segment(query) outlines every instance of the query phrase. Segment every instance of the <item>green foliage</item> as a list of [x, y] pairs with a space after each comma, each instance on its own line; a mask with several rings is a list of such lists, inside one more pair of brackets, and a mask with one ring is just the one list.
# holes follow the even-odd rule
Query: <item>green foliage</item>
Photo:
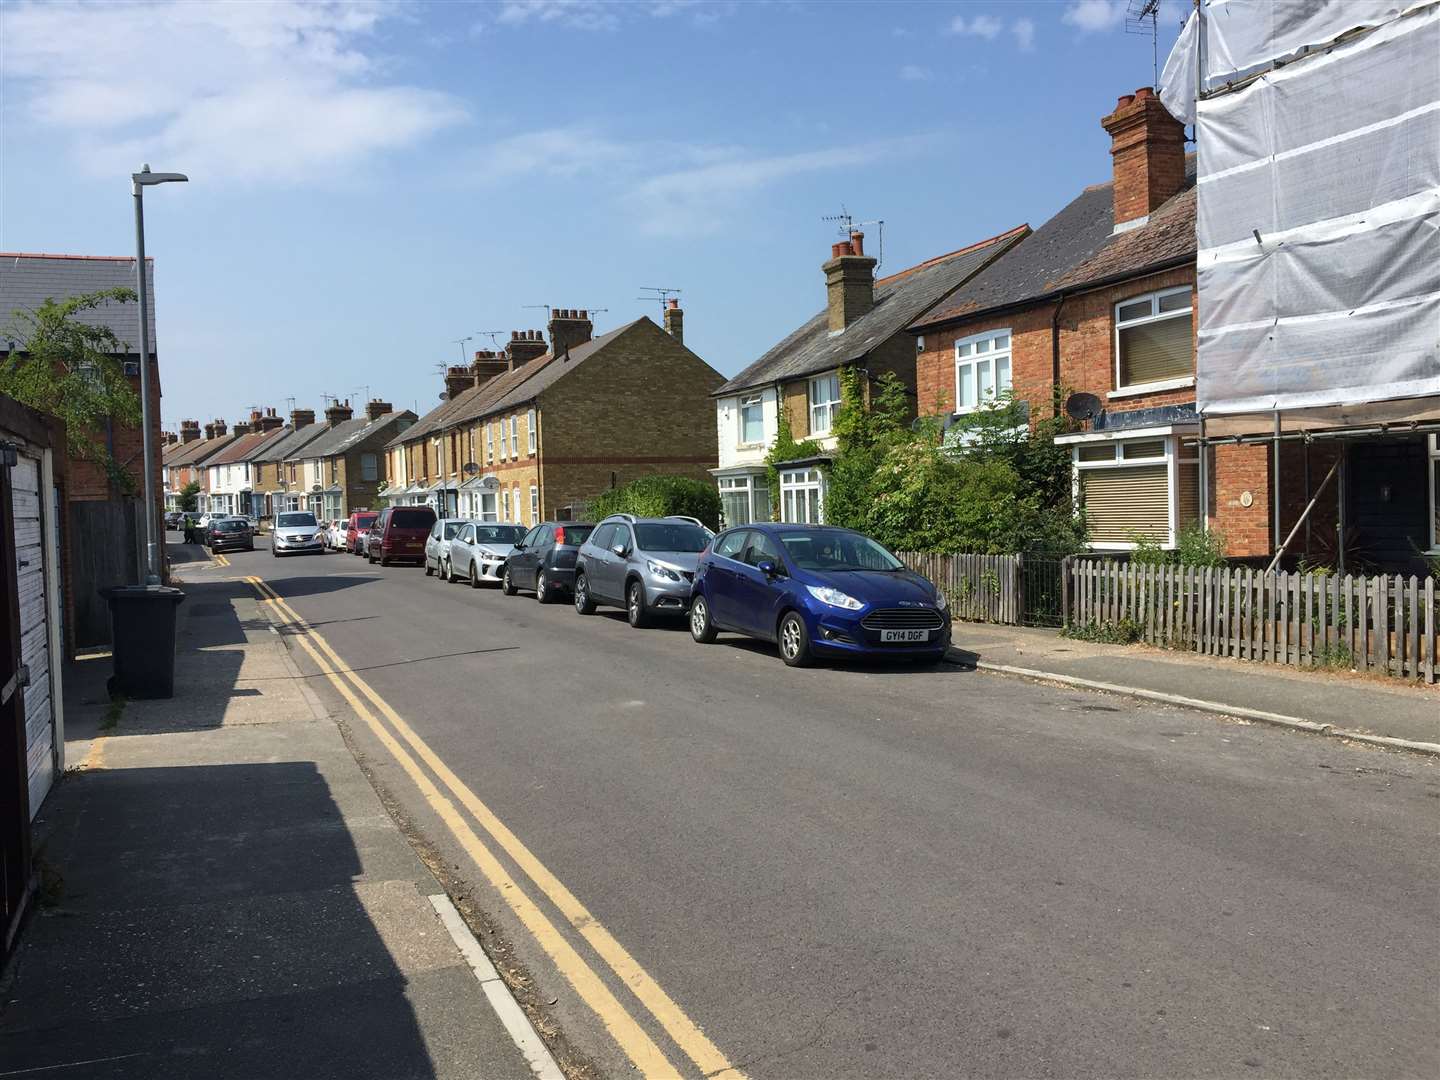
[[1143, 628], [1140, 623], [1129, 617], [1124, 617], [1114, 622], [1100, 622], [1068, 626], [1061, 631], [1063, 636], [1082, 641], [1106, 644], [1133, 644], [1141, 640]]
[[1175, 550], [1166, 550], [1154, 539], [1137, 534], [1131, 537], [1135, 546], [1130, 555], [1130, 562], [1137, 565], [1148, 566], [1176, 565], [1203, 568], [1221, 568], [1229, 563], [1224, 553], [1227, 543], [1223, 532], [1213, 529], [1207, 532], [1198, 523], [1186, 526], [1178, 532]]
[[1132, 534], [1131, 539], [1134, 547], [1130, 554], [1130, 562], [1135, 565], [1148, 566], [1159, 566], [1168, 565], [1174, 562], [1173, 553], [1163, 548], [1157, 539], [1139, 534]]
[[185, 512], [195, 512], [198, 508], [198, 496], [202, 486], [198, 481], [192, 480], [183, 487], [179, 494], [179, 509]]
[[[777, 399], [777, 438], [764, 460], [767, 467], [767, 479], [773, 516], [777, 519], [780, 511], [779, 466], [785, 462], [813, 457], [822, 452], [819, 443], [809, 439], [797, 441], [794, 437], [789, 414], [782, 397]], [[841, 415], [845, 412], [842, 406]]]
[[116, 357], [128, 349], [108, 327], [88, 325], [77, 320], [78, 314], [116, 304], [135, 302], [136, 294], [128, 288], [113, 288], [72, 297], [60, 302], [48, 298], [35, 310], [16, 310], [0, 334], [17, 346], [0, 365], [0, 392], [36, 409], [62, 418], [66, 425], [69, 454], [76, 459], [100, 462], [113, 484], [126, 495], [134, 492], [134, 480], [113, 458], [99, 434], [107, 418], [119, 426], [139, 426], [141, 414], [140, 402]]
[[697, 518], [713, 529], [718, 527], [721, 510], [719, 493], [714, 484], [688, 477], [665, 475], [640, 477], [621, 487], [607, 491], [590, 501], [588, 511], [594, 521], [614, 513], [629, 513], [645, 517], [662, 517], [672, 515], [685, 515]]

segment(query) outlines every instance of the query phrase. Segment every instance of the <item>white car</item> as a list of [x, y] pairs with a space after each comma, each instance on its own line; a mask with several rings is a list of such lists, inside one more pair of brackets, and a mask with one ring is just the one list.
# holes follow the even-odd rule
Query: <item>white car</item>
[[326, 533], [327, 539], [327, 546], [334, 550], [345, 551], [348, 526], [348, 519], [338, 519], [329, 523]]
[[468, 581], [472, 587], [478, 587], [483, 583], [499, 584], [506, 560], [513, 550], [516, 542], [525, 535], [526, 529], [523, 525], [504, 523], [470, 522], [465, 524], [449, 542], [446, 579]]
[[325, 554], [324, 539], [325, 535], [313, 513], [306, 511], [292, 511], [277, 514], [271, 540], [272, 555], [276, 557], [286, 554]]

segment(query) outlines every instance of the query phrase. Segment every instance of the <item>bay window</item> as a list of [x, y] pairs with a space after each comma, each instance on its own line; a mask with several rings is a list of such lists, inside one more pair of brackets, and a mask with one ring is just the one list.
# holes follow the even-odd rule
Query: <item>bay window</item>
[[955, 413], [971, 412], [994, 402], [1012, 388], [1012, 337], [1009, 329], [1001, 329], [974, 335], [957, 341], [955, 347]]
[[838, 371], [809, 379], [809, 411], [811, 435], [825, 435], [830, 433], [841, 403], [840, 381]]
[[1130, 549], [1143, 539], [1173, 549], [1181, 529], [1200, 522], [1198, 445], [1191, 437], [1163, 433], [1136, 438], [1115, 437], [1075, 443], [1071, 450], [1078, 504], [1085, 512], [1090, 547], [1106, 549]]
[[818, 525], [824, 523], [825, 478], [823, 472], [816, 466], [794, 469], [781, 469], [779, 476], [781, 503], [781, 522]]
[[769, 487], [765, 475], [751, 475], [722, 477], [717, 480], [721, 498], [724, 523], [727, 527], [755, 522], [762, 522], [771, 520], [771, 504]]
[[1172, 388], [1192, 383], [1194, 375], [1194, 350], [1192, 292], [1189, 286], [1156, 292], [1117, 303], [1114, 309], [1115, 321], [1116, 391]]

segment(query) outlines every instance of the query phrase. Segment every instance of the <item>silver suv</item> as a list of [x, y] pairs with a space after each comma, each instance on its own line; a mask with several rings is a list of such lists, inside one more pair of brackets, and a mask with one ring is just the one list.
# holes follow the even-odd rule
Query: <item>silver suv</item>
[[625, 607], [631, 627], [644, 627], [655, 613], [683, 614], [688, 608], [691, 587], [700, 554], [714, 536], [698, 519], [687, 517], [641, 518], [631, 514], [616, 514], [601, 520], [577, 554], [573, 600], [578, 614], [591, 615], [600, 604]]

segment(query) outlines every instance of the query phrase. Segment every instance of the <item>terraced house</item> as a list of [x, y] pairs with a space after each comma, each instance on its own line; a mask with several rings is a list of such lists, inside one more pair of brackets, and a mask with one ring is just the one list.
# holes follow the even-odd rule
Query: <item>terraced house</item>
[[396, 412], [390, 403], [375, 398], [367, 403], [364, 417], [354, 418], [350, 404], [337, 402], [325, 410], [325, 425], [320, 434], [287, 455], [281, 463], [287, 471], [287, 499], [296, 499], [295, 507], [312, 511], [321, 521], [345, 517], [355, 510], [375, 508], [384, 477], [384, 444], [414, 423], [415, 414], [408, 410]]
[[[906, 331], [907, 324], [940, 303], [1028, 234], [1028, 226], [1021, 226], [1000, 235], [932, 259], [875, 281], [876, 258], [864, 255], [864, 233], [856, 232], [832, 247], [832, 257], [821, 266], [827, 288], [827, 305], [714, 393], [719, 466], [711, 471], [721, 493], [726, 525], [768, 520], [824, 523], [826, 467], [835, 448], [834, 420], [841, 404], [841, 370], [852, 366], [867, 373], [866, 388], [885, 373], [894, 373], [913, 392], [916, 387], [916, 342]], [[779, 470], [781, 507], [771, 507], [766, 459], [777, 438], [782, 409], [794, 439], [818, 442], [821, 452], [810, 459], [788, 461]]]
[[260, 518], [270, 518], [279, 511], [304, 509], [308, 504], [308, 495], [301, 486], [298, 460], [290, 457], [325, 432], [326, 426], [316, 424], [313, 409], [292, 409], [290, 424], [284, 427], [285, 435], [261, 450], [251, 461], [254, 474], [253, 486]]
[[205, 507], [211, 514], [257, 516], [252, 459], [266, 447], [283, 437], [283, 420], [272, 411], [253, 410], [249, 420], [234, 424], [232, 442], [204, 463], [207, 476]]
[[393, 479], [385, 494], [392, 503], [430, 503], [448, 513], [523, 524], [582, 515], [589, 501], [602, 492], [644, 475], [666, 474], [706, 478], [714, 460], [714, 412], [709, 396], [724, 378], [683, 344], [683, 311], [674, 303], [665, 309], [663, 329], [645, 316], [596, 337], [587, 311], [553, 308], [548, 330], [549, 346], [539, 331], [516, 331], [503, 352], [477, 351], [473, 364], [448, 371], [445, 401], [389, 446]]

